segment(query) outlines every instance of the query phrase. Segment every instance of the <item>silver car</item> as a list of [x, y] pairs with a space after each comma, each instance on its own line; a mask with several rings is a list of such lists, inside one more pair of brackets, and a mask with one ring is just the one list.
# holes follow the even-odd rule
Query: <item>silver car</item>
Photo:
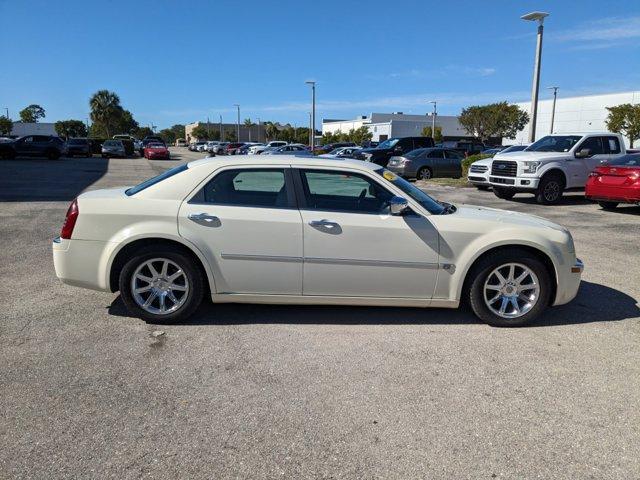
[[437, 177], [454, 178], [460, 178], [462, 175], [462, 167], [461, 163], [464, 157], [460, 152], [451, 149], [435, 148], [422, 148], [411, 151], [404, 155], [391, 157], [387, 165], [387, 169], [405, 178], [411, 179], [426, 180]]
[[305, 145], [299, 144], [290, 144], [284, 146], [272, 149], [268, 149], [261, 154], [264, 155], [288, 155], [309, 156], [314, 155], [309, 151]]
[[101, 150], [102, 158], [119, 157], [123, 158], [127, 156], [123, 142], [120, 140], [113, 139], [115, 140], [106, 140], [103, 144]]

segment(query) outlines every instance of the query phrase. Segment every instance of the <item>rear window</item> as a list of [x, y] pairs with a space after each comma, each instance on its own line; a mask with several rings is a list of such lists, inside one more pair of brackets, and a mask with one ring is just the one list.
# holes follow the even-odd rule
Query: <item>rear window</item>
[[128, 196], [132, 196], [149, 187], [161, 182], [166, 179], [171, 177], [188, 169], [187, 163], [173, 168], [168, 170], [157, 176], [147, 180], [137, 185], [126, 190], [125, 192]]

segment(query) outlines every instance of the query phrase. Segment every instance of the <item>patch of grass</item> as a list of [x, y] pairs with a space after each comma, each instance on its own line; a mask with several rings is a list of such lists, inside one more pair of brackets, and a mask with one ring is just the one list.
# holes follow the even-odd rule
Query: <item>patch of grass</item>
[[466, 177], [463, 177], [458, 179], [448, 178], [436, 178], [429, 180], [416, 182], [420, 185], [427, 185], [432, 184], [446, 186], [450, 186], [458, 188], [470, 188], [474, 186], [468, 183]]

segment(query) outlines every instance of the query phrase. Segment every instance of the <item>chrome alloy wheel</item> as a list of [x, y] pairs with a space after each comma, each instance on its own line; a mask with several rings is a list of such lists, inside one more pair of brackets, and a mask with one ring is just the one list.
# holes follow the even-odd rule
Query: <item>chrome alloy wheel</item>
[[518, 318], [526, 314], [534, 307], [538, 300], [540, 292], [540, 286], [536, 274], [528, 267], [519, 263], [507, 263], [496, 268], [488, 275], [483, 288], [484, 302], [491, 312], [500, 317], [510, 319]]
[[131, 278], [131, 293], [136, 303], [144, 310], [155, 315], [163, 315], [171, 313], [179, 309], [186, 301], [189, 291], [189, 284], [185, 272], [174, 262], [165, 258], [153, 258], [144, 262], [137, 267]]

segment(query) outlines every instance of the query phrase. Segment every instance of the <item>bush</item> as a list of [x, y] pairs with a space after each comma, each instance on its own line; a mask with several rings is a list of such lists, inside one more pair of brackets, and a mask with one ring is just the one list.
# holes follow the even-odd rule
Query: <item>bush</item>
[[462, 160], [461, 164], [462, 166], [462, 170], [463, 178], [467, 176], [470, 165], [476, 161], [492, 157], [492, 155], [480, 154], [476, 154], [468, 157]]

